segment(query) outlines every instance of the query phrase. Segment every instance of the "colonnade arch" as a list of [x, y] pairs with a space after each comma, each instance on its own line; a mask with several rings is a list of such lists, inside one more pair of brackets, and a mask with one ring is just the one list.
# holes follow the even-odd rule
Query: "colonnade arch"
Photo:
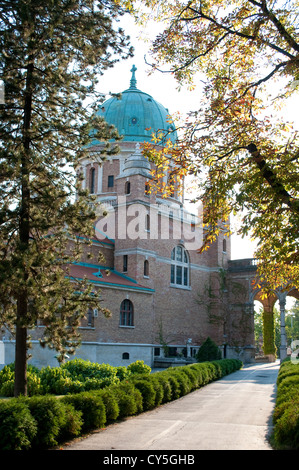
[[297, 289], [292, 289], [289, 291], [277, 290], [272, 292], [266, 296], [262, 294], [262, 289], [253, 289], [250, 294], [250, 303], [254, 303], [255, 300], [259, 301], [263, 307], [263, 346], [264, 354], [268, 356], [273, 356], [274, 360], [276, 354], [274, 331], [274, 308], [276, 303], [278, 302], [280, 315], [280, 334], [281, 338], [280, 345], [280, 352], [279, 356], [281, 360], [285, 359], [287, 355], [287, 343], [285, 325], [286, 301], [288, 296], [290, 296], [299, 299], [299, 293]]
[[259, 301], [263, 307], [263, 328], [264, 332], [263, 345], [264, 355], [269, 356], [269, 360], [275, 360], [275, 355], [276, 351], [274, 339], [274, 307], [276, 302], [278, 302], [280, 317], [280, 332], [281, 340], [279, 356], [282, 361], [287, 355], [287, 343], [285, 325], [286, 303], [287, 297], [292, 297], [299, 300], [299, 290], [295, 288], [291, 288], [288, 290], [280, 289], [274, 290], [265, 298], [261, 287], [257, 287], [259, 284], [257, 274], [257, 260], [253, 258], [247, 258], [249, 259], [231, 260], [228, 263], [228, 273], [231, 286], [238, 281], [243, 287], [243, 292], [242, 296], [236, 297], [231, 290], [231, 302], [239, 302], [239, 305], [243, 304], [245, 311], [249, 313], [248, 320], [254, 326], [254, 302]]

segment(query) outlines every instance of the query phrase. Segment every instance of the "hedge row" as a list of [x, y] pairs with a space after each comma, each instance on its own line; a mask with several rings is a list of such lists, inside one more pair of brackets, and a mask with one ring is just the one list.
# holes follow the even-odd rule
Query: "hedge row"
[[273, 435], [274, 445], [277, 449], [299, 450], [299, 362], [295, 363], [290, 360], [286, 360], [281, 363], [277, 379], [277, 397], [273, 417], [274, 431]]
[[[104, 388], [109, 385], [119, 383], [123, 380], [128, 378], [135, 373], [150, 373], [152, 369], [141, 361], [137, 361], [131, 364], [126, 367], [122, 366], [115, 367], [108, 364], [102, 364], [94, 363], [81, 359], [75, 359], [67, 362], [58, 367], [45, 367], [40, 370], [32, 365], [28, 365], [27, 370], [28, 394], [29, 396], [50, 394], [61, 395]], [[0, 373], [0, 396], [10, 397], [14, 397], [14, 363], [4, 366]]]
[[192, 391], [241, 368], [243, 362], [233, 359], [225, 359], [210, 362], [198, 363], [186, 366], [170, 368], [163, 371], [151, 374], [133, 374], [127, 379], [99, 390], [88, 391], [57, 397], [50, 395], [4, 399], [0, 401], [0, 450], [17, 450], [49, 448], [94, 429], [100, 428], [116, 420], [137, 414], [181, 397]]

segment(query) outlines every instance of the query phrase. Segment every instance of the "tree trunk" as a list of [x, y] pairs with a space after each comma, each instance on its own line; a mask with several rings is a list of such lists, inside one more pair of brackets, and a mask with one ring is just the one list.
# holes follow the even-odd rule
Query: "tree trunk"
[[27, 328], [17, 324], [16, 329], [16, 337], [15, 360], [15, 375], [14, 396], [17, 397], [21, 395], [27, 396]]
[[[24, 108], [23, 148], [21, 160], [21, 167], [22, 189], [19, 222], [19, 232], [20, 252], [26, 254], [30, 246], [30, 192], [29, 177], [30, 155], [30, 133], [32, 106], [32, 93], [33, 59], [28, 61], [27, 69]], [[23, 283], [17, 298], [16, 344], [15, 355], [15, 384], [14, 395], [18, 396], [21, 394], [27, 396], [27, 330], [26, 326], [28, 309], [28, 293], [27, 282], [28, 276], [27, 267], [23, 261], [23, 279], [20, 281]]]

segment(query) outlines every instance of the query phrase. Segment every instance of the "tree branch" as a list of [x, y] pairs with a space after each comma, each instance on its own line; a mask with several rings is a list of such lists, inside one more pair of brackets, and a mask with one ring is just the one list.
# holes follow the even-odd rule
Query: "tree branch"
[[[243, 38], [243, 39], [254, 40], [256, 41], [257, 39], [263, 43], [264, 44], [282, 54], [285, 55], [291, 59], [295, 59], [294, 55], [275, 45], [260, 38], [257, 38], [257, 36], [248, 34], [232, 29], [230, 29], [232, 28], [220, 23], [215, 19], [203, 13], [202, 9], [199, 11], [195, 9], [190, 6], [187, 7], [187, 8], [198, 15], [198, 18], [203, 18], [214, 24], [221, 29], [222, 29], [233, 35]], [[293, 49], [297, 50], [296, 48]]]
[[263, 177], [273, 189], [277, 196], [295, 213], [299, 214], [299, 201], [295, 199], [288, 193], [284, 187], [279, 181], [276, 175], [269, 167], [266, 162], [260, 154], [260, 152], [254, 143], [252, 143], [246, 147], [251, 154]]
[[268, 10], [265, 0], [262, 0], [260, 5], [259, 5], [263, 12], [270, 20], [275, 26], [280, 34], [286, 41], [290, 47], [299, 52], [299, 45], [294, 39], [288, 32], [283, 25], [278, 19], [272, 12]]

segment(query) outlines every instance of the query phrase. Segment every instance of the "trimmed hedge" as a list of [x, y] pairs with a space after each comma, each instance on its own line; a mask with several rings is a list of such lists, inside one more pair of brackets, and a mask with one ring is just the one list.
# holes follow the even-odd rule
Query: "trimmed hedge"
[[186, 394], [241, 368], [243, 362], [233, 359], [226, 359], [217, 361], [199, 363], [186, 366], [174, 367], [150, 375], [148, 369], [139, 364], [137, 368], [139, 373], [129, 375], [125, 380], [102, 389], [70, 394], [58, 397], [47, 395], [5, 400], [0, 400], [0, 450], [16, 450], [46, 448], [50, 448], [90, 430], [100, 428], [114, 421], [146, 411], [162, 404], [181, 397]]
[[273, 415], [274, 432], [273, 433], [273, 444], [275, 448], [280, 449], [299, 450], [299, 363], [296, 364], [289, 360], [286, 360], [281, 363], [277, 379], [277, 395], [275, 407]]
[[[100, 364], [81, 359], [73, 359], [57, 367], [44, 367], [40, 370], [36, 367], [29, 365], [27, 366], [28, 396], [49, 394], [62, 395], [76, 393], [93, 390], [103, 389], [108, 386], [113, 384], [117, 384], [124, 380], [128, 379], [132, 374], [141, 373], [150, 373], [151, 368], [142, 361], [137, 361], [131, 364], [127, 367], [122, 366], [116, 367], [106, 364]], [[14, 363], [4, 366], [0, 373], [0, 396], [13, 397], [14, 393]]]

